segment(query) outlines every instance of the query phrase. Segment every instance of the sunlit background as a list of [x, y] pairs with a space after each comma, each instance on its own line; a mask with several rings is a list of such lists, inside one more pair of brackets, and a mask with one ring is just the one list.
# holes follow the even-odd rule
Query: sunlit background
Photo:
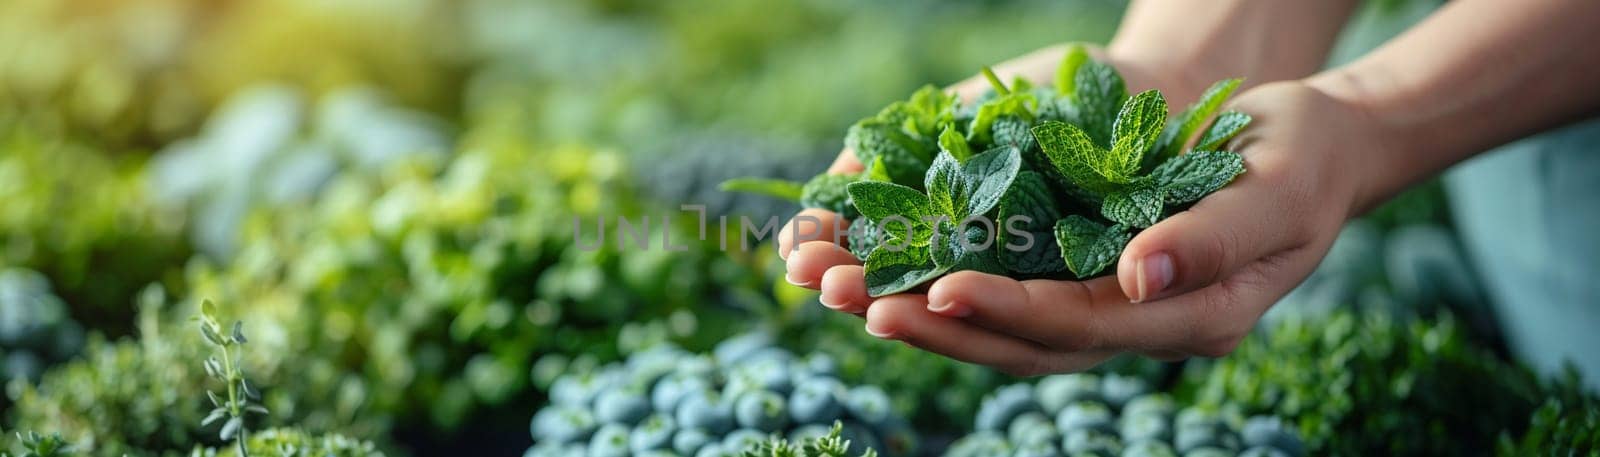
[[[207, 416], [207, 392], [224, 384], [208, 377], [204, 361], [214, 353], [191, 320], [207, 298], [249, 335], [240, 363], [270, 414], [250, 420], [256, 439], [346, 447], [349, 456], [368, 446], [391, 455], [519, 455], [533, 443], [528, 427], [557, 382], [667, 342], [698, 352], [754, 329], [796, 354], [827, 354], [845, 383], [881, 386], [918, 438], [902, 455], [934, 455], [969, 432], [984, 396], [1015, 379], [862, 335], [859, 320], [820, 311], [813, 295], [787, 285], [772, 250], [721, 252], [714, 244], [690, 243], [689, 251], [581, 251], [572, 246], [573, 217], [660, 215], [685, 203], [706, 204], [711, 215], [781, 216], [795, 209], [782, 202], [720, 192], [717, 183], [739, 175], [805, 179], [832, 161], [847, 125], [922, 86], [968, 78], [978, 67], [1064, 40], [1108, 40], [1125, 5], [1113, 0], [926, 0], [887, 2], [828, 0], [355, 1], [139, 0], [8, 0], [0, 3], [0, 358], [2, 451], [23, 452], [17, 432], [58, 433], [82, 455], [173, 455], [231, 451]], [[1171, 364], [1129, 359], [1102, 367], [1191, 404], [1286, 418], [1315, 454], [1429, 453], [1476, 454], [1559, 438], [1559, 417], [1596, 410], [1569, 382], [1534, 374], [1509, 359], [1455, 240], [1439, 187], [1429, 185], [1350, 225], [1321, 269], [1267, 318], [1266, 329], [1224, 360]], [[1371, 2], [1344, 41], [1353, 50], [1416, 14], [1403, 2]], [[665, 229], [691, 239], [695, 227], [680, 224]]]

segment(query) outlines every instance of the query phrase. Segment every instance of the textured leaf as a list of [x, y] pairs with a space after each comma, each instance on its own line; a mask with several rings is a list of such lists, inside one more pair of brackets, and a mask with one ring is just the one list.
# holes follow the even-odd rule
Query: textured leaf
[[[924, 218], [937, 215], [931, 202], [928, 197], [914, 189], [899, 184], [870, 181], [859, 181], [848, 186], [847, 190], [860, 214], [876, 221], [885, 221], [892, 225], [888, 227], [889, 236], [904, 239], [914, 245], [925, 245], [932, 236], [932, 225]], [[902, 226], [890, 218], [903, 218], [910, 225], [912, 232], [907, 239]]]
[[1116, 186], [1105, 178], [1097, 169], [1107, 152], [1095, 145], [1086, 132], [1071, 124], [1060, 122], [1045, 122], [1034, 127], [1033, 132], [1042, 149], [1056, 171], [1077, 186], [1089, 191], [1102, 194], [1116, 190]]
[[1195, 150], [1214, 150], [1220, 148], [1245, 128], [1253, 120], [1249, 115], [1235, 111], [1223, 112], [1196, 143]]
[[1058, 221], [1056, 225], [1056, 239], [1068, 268], [1080, 279], [1086, 279], [1097, 275], [1116, 262], [1123, 248], [1131, 238], [1131, 234], [1120, 224], [1107, 227], [1083, 217], [1072, 215]]
[[1154, 90], [1149, 90], [1130, 98], [1122, 107], [1116, 119], [1113, 129], [1114, 144], [1103, 168], [1111, 173], [1107, 177], [1114, 182], [1126, 182], [1138, 174], [1142, 167], [1144, 154], [1152, 148], [1158, 139], [1166, 122], [1167, 105], [1160, 93]]
[[234, 417], [225, 422], [219, 432], [220, 439], [225, 441], [233, 439], [239, 432], [243, 425], [243, 417]]
[[1030, 129], [1030, 123], [1016, 116], [1003, 116], [996, 120], [992, 127], [992, 138], [994, 146], [1011, 146], [1023, 151], [1034, 149], [1036, 144]]
[[882, 182], [892, 182], [892, 177], [889, 176], [882, 157], [880, 156], [868, 165], [863, 175], [863, 179], [868, 180]]
[[930, 245], [934, 265], [947, 271], [971, 270], [994, 274], [1004, 274], [1005, 270], [996, 257], [997, 249], [991, 237], [990, 233], [982, 223], [974, 222], [963, 227], [958, 226], [960, 220], [940, 224], [938, 241]]
[[942, 151], [948, 153], [953, 156], [959, 161], [964, 162], [974, 154], [965, 136], [956, 131], [954, 127], [947, 125], [939, 137], [939, 144]]
[[[1059, 272], [1066, 268], [1058, 243], [1051, 242], [1055, 223], [1061, 216], [1045, 180], [1040, 174], [1032, 171], [1022, 171], [1002, 199], [996, 224], [1000, 224], [996, 250], [999, 262], [1010, 271], [1023, 274], [1045, 274]], [[1029, 233], [1032, 237], [1031, 245], [1019, 235], [1013, 234], [1012, 230]], [[1012, 217], [1023, 216], [1027, 218], [1027, 223], [1019, 219], [1017, 224], [1010, 224]]]
[[943, 274], [945, 270], [935, 266], [927, 247], [908, 247], [897, 252], [881, 245], [869, 254], [864, 267], [869, 296], [878, 297], [906, 291], [922, 283], [933, 279]]
[[929, 168], [925, 177], [925, 188], [935, 214], [944, 215], [950, 218], [960, 218], [966, 215], [967, 200], [972, 191], [969, 187], [969, 180], [963, 171], [960, 163], [950, 154], [941, 152]]
[[872, 250], [878, 246], [880, 233], [876, 222], [863, 216], [853, 220], [847, 233], [850, 251], [858, 260], [865, 261]]
[[1206, 121], [1210, 119], [1228, 98], [1242, 83], [1242, 79], [1225, 79], [1215, 83], [1206, 90], [1197, 101], [1180, 114], [1169, 127], [1164, 131], [1158, 146], [1160, 159], [1176, 156]]
[[912, 138], [901, 130], [900, 125], [877, 119], [866, 119], [852, 126], [846, 136], [846, 146], [853, 150], [862, 164], [875, 163], [880, 159], [884, 165], [884, 171], [895, 183], [915, 187], [921, 187], [923, 174], [932, 161], [935, 146], [930, 139], [928, 145]]
[[858, 176], [824, 173], [814, 177], [805, 184], [802, 188], [800, 204], [808, 208], [820, 208], [853, 218], [856, 213], [847, 190], [848, 185], [859, 180]]
[[980, 105], [969, 129], [969, 139], [980, 144], [993, 142], [993, 135], [992, 126], [999, 118], [1009, 116], [1019, 117], [1025, 120], [1030, 120], [1034, 118], [1033, 111], [1037, 105], [1037, 101], [1032, 93], [1020, 92], [1014, 92], [996, 98]]
[[1163, 192], [1159, 187], [1147, 186], [1138, 186], [1123, 192], [1119, 192], [1107, 195], [1101, 207], [1102, 215], [1113, 222], [1133, 227], [1144, 228], [1151, 226], [1161, 219], [1163, 208]]
[[981, 216], [987, 214], [998, 204], [1006, 189], [1011, 186], [1022, 165], [1021, 153], [1015, 147], [1001, 147], [976, 155], [963, 166], [963, 173], [968, 182], [967, 186], [971, 193], [965, 198], [966, 206], [961, 213], [953, 214], [953, 219], [962, 219], [969, 216]]
[[1067, 46], [1066, 52], [1056, 71], [1055, 78], [1055, 89], [1058, 94], [1065, 96], [1073, 96], [1076, 89], [1075, 79], [1081, 65], [1089, 59], [1089, 55], [1086, 46], [1080, 43], [1072, 43]]
[[788, 180], [757, 178], [736, 178], [722, 182], [719, 187], [722, 191], [749, 193], [763, 195], [795, 202], [800, 201], [804, 184]]
[[1165, 203], [1174, 205], [1193, 202], [1225, 186], [1245, 171], [1242, 155], [1226, 151], [1193, 151], [1173, 158], [1155, 169], [1150, 176], [1154, 184], [1163, 191]]
[[1078, 118], [1081, 128], [1094, 140], [1094, 144], [1104, 147], [1109, 147], [1114, 122], [1127, 95], [1124, 81], [1114, 68], [1103, 63], [1090, 59], [1079, 66], [1075, 79], [1075, 90], [1072, 97], [1078, 106]]

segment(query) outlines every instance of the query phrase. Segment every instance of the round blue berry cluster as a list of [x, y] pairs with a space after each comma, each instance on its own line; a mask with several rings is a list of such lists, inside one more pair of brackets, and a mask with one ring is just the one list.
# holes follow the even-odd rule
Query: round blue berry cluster
[[837, 378], [837, 362], [822, 353], [801, 357], [775, 346], [770, 335], [754, 333], [731, 338], [718, 345], [711, 354], [694, 354], [672, 346], [660, 346], [632, 354], [623, 362], [584, 373], [572, 373], [559, 378], [550, 386], [550, 405], [535, 414], [530, 428], [536, 443], [524, 456], [670, 456], [693, 457], [736, 456], [755, 445], [777, 437], [799, 442], [828, 435], [835, 422], [842, 423], [842, 437], [850, 442], [851, 455], [872, 449], [889, 456], [912, 454], [916, 443], [915, 433], [904, 420], [893, 413], [887, 393], [875, 386], [848, 386]]
[[1261, 457], [1303, 457], [1305, 448], [1296, 432], [1277, 417], [1267, 416], [1244, 417], [1233, 408], [1186, 407], [1180, 410], [1170, 395], [1152, 392], [1150, 385], [1141, 378], [1116, 375], [1074, 374], [1045, 377], [1035, 385], [1015, 384], [999, 388], [983, 401], [976, 417], [975, 432], [953, 443], [946, 457], [1062, 457], [1066, 456], [1129, 457], [1165, 456], [1200, 457], [1240, 456]]

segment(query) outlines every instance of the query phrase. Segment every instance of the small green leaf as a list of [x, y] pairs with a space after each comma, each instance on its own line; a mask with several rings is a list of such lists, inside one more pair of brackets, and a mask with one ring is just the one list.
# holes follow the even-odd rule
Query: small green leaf
[[207, 320], [201, 320], [199, 323], [202, 335], [209, 342], [214, 345], [221, 346], [228, 344], [218, 333], [211, 322]]
[[1080, 279], [1086, 279], [1097, 275], [1116, 262], [1123, 248], [1131, 238], [1131, 234], [1120, 224], [1107, 227], [1083, 217], [1072, 215], [1058, 221], [1056, 225], [1056, 239], [1068, 268]]
[[874, 248], [880, 244], [880, 233], [876, 222], [864, 216], [855, 219], [851, 224], [847, 236], [851, 253], [860, 261], [865, 261]]
[[1156, 143], [1166, 122], [1167, 105], [1160, 93], [1154, 90], [1148, 90], [1128, 99], [1117, 116], [1113, 129], [1114, 142], [1105, 169], [1113, 171], [1114, 175], [1107, 177], [1116, 182], [1125, 182], [1138, 174], [1143, 164], [1143, 157]]
[[232, 328], [232, 334], [231, 336], [234, 343], [243, 344], [248, 342], [242, 331], [242, 321], [236, 321]]
[[[1022, 171], [1001, 200], [998, 220], [999, 228], [997, 253], [999, 262], [1010, 271], [1023, 274], [1045, 274], [1059, 272], [1066, 268], [1057, 243], [1052, 242], [1055, 222], [1061, 218], [1045, 178], [1033, 171]], [[1012, 232], [1026, 233], [1031, 239], [1025, 239], [1021, 234]], [[1016, 224], [1011, 223], [1018, 215], [1027, 219], [1016, 219]]]
[[1075, 80], [1080, 66], [1089, 59], [1087, 47], [1081, 43], [1072, 43], [1067, 45], [1066, 52], [1057, 69], [1055, 76], [1055, 89], [1058, 94], [1070, 97], [1074, 95], [1076, 90]]
[[993, 146], [1007, 146], [1014, 147], [1022, 151], [1028, 151], [1035, 148], [1036, 143], [1030, 129], [1032, 124], [1016, 116], [1003, 116], [996, 119], [991, 128]]
[[873, 181], [884, 182], [892, 182], [892, 179], [888, 173], [887, 168], [882, 157], [880, 156], [870, 163], [866, 169], [864, 175], [864, 179]]
[[957, 132], [953, 126], [946, 126], [939, 137], [939, 143], [942, 151], [950, 154], [955, 157], [958, 161], [964, 162], [974, 154], [964, 135]]
[[1080, 127], [1094, 140], [1094, 144], [1109, 147], [1112, 130], [1116, 117], [1127, 95], [1124, 81], [1114, 68], [1104, 63], [1091, 59], [1080, 65], [1074, 80], [1075, 88], [1072, 99], [1077, 103]]
[[1245, 172], [1242, 155], [1226, 151], [1193, 151], [1175, 157], [1155, 169], [1150, 176], [1156, 186], [1162, 190], [1165, 202], [1170, 205], [1175, 205], [1193, 202], [1227, 185], [1237, 176]]
[[941, 153], [929, 168], [925, 177], [924, 187], [927, 191], [927, 198], [932, 204], [934, 214], [943, 215], [949, 218], [960, 218], [966, 216], [967, 199], [973, 190], [968, 187], [970, 181], [963, 172], [962, 167], [951, 154]]
[[897, 251], [889, 249], [885, 246], [881, 246], [870, 253], [865, 263], [865, 275], [869, 296], [878, 297], [902, 292], [942, 275], [945, 271], [934, 264], [927, 247], [910, 247]]
[[1035, 118], [1033, 112], [1037, 105], [1037, 98], [1031, 93], [1015, 92], [991, 100], [979, 106], [968, 132], [969, 138], [972, 142], [980, 144], [993, 142], [993, 132], [992, 127], [995, 121], [1002, 117], [1013, 116], [1030, 121]]
[[758, 178], [736, 178], [722, 182], [719, 187], [722, 191], [748, 193], [764, 195], [785, 200], [797, 202], [801, 199], [803, 183], [786, 180]]
[[1235, 111], [1223, 112], [1196, 143], [1195, 150], [1215, 150], [1220, 148], [1245, 128], [1253, 120], [1249, 115]]
[[[929, 198], [925, 195], [911, 188], [897, 184], [868, 181], [860, 181], [847, 186], [847, 190], [860, 214], [876, 221], [888, 221], [892, 218], [902, 218], [909, 222], [914, 233], [908, 241], [915, 245], [925, 245], [932, 236], [932, 225], [926, 218], [938, 214]], [[890, 236], [896, 236], [895, 230], [890, 229]]]
[[227, 411], [223, 408], [218, 408], [213, 408], [205, 418], [204, 417], [200, 423], [201, 427], [205, 427], [227, 416]]
[[1007, 189], [1011, 186], [1022, 165], [1021, 153], [1015, 147], [1000, 147], [977, 155], [963, 165], [963, 174], [968, 183], [967, 187], [970, 191], [970, 195], [964, 199], [966, 204], [961, 213], [952, 215], [952, 219], [963, 219], [970, 216], [981, 216], [986, 214], [997, 205]]
[[1101, 158], [1108, 154], [1105, 150], [1095, 145], [1085, 131], [1071, 124], [1051, 121], [1035, 126], [1033, 132], [1040, 146], [1055, 169], [1073, 184], [1091, 192], [1102, 194], [1114, 191], [1118, 188], [1096, 169], [1102, 162]]
[[854, 217], [854, 207], [846, 190], [848, 185], [859, 180], [858, 175], [822, 173], [814, 177], [803, 186], [799, 202], [803, 207], [825, 209], [849, 217]]
[[214, 320], [217, 313], [215, 304], [210, 299], [203, 299], [201, 305], [201, 314], [203, 318]]
[[224, 424], [219, 433], [220, 439], [225, 441], [233, 439], [238, 433], [243, 426], [243, 417], [233, 417]]
[[999, 263], [995, 245], [989, 232], [982, 223], [974, 222], [963, 227], [959, 227], [960, 221], [952, 221], [940, 224], [938, 241], [930, 245], [931, 252], [935, 266], [950, 271], [972, 270], [993, 274], [1005, 274], [1005, 268]]
[[932, 138], [925, 144], [907, 135], [899, 124], [870, 117], [852, 126], [846, 136], [846, 146], [853, 150], [862, 164], [875, 163], [881, 158], [885, 172], [896, 183], [909, 186], [921, 186], [923, 173], [931, 162], [937, 146]]
[[1116, 223], [1133, 227], [1144, 228], [1151, 226], [1161, 219], [1163, 208], [1163, 193], [1159, 187], [1145, 185], [1135, 187], [1126, 191], [1109, 194], [1104, 200], [1101, 208], [1103, 216]]
[[1161, 158], [1170, 158], [1180, 153], [1187, 142], [1199, 130], [1203, 123], [1211, 118], [1227, 99], [1242, 83], [1242, 79], [1235, 78], [1218, 81], [1208, 88], [1197, 101], [1180, 114], [1164, 132], [1158, 146]]

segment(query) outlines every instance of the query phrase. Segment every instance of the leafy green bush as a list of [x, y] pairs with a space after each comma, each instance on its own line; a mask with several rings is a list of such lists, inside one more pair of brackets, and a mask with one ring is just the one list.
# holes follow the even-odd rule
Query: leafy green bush
[[1460, 455], [1481, 453], [1493, 448], [1495, 437], [1507, 429], [1514, 437], [1546, 394], [1535, 375], [1525, 368], [1505, 361], [1467, 339], [1462, 328], [1447, 313], [1434, 320], [1396, 318], [1384, 313], [1355, 314], [1344, 310], [1325, 318], [1291, 318], [1246, 339], [1232, 355], [1206, 364], [1194, 364], [1184, 380], [1196, 403], [1204, 405], [1238, 404], [1249, 413], [1276, 414], [1292, 422], [1306, 440], [1311, 453], [1339, 455]]
[[[16, 379], [36, 380], [47, 366], [64, 360], [77, 353], [83, 344], [84, 330], [68, 316], [65, 304], [52, 293], [48, 279], [30, 269], [0, 269], [0, 362], [0, 382]], [[0, 407], [6, 404], [6, 399], [0, 399]]]
[[246, 455], [276, 457], [382, 457], [386, 455], [371, 442], [352, 438], [336, 433], [318, 435], [310, 434], [297, 429], [271, 428], [252, 434], [244, 444], [247, 450], [247, 454], [241, 454], [236, 447], [197, 449], [189, 454], [190, 457], [239, 457]]

